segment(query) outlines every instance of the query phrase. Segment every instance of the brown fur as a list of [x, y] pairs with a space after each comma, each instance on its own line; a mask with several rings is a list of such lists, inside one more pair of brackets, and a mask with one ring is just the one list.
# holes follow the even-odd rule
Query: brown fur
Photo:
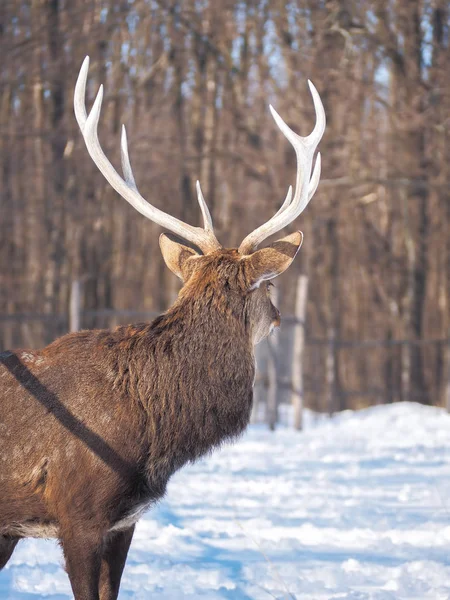
[[[250, 418], [254, 372], [253, 345], [279, 322], [279, 313], [271, 303], [265, 282], [257, 286], [257, 276], [265, 280], [266, 266], [260, 264], [262, 255], [241, 258], [236, 250], [220, 250], [203, 257], [183, 250], [182, 245], [170, 245], [170, 261], [175, 257], [186, 281], [175, 304], [155, 321], [108, 330], [85, 331], [64, 336], [42, 350], [7, 352], [0, 355], [0, 568], [6, 564], [18, 539], [25, 536], [58, 537], [64, 550], [66, 565], [76, 600], [112, 600], [117, 597], [120, 579], [139, 510], [162, 497], [170, 476], [187, 462], [196, 460], [223, 441], [240, 435]], [[279, 257], [278, 274], [291, 263], [299, 244], [296, 237], [287, 254]], [[271, 253], [271, 270], [276, 261]]]

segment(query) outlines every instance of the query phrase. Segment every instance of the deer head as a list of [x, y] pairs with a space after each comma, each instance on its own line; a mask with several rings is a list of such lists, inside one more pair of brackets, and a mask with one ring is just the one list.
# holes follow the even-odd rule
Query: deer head
[[208, 302], [219, 311], [225, 310], [245, 321], [253, 343], [257, 343], [266, 337], [280, 321], [279, 313], [270, 300], [269, 288], [271, 280], [285, 271], [291, 264], [301, 245], [303, 237], [302, 232], [296, 232], [281, 239], [262, 249], [257, 249], [262, 242], [294, 221], [306, 207], [316, 190], [320, 179], [321, 160], [319, 152], [313, 169], [314, 153], [323, 135], [325, 127], [325, 114], [319, 94], [313, 84], [308, 81], [316, 113], [316, 124], [312, 133], [306, 137], [301, 137], [291, 130], [270, 105], [270, 110], [277, 125], [295, 149], [297, 160], [296, 188], [293, 196], [291, 186], [282, 207], [270, 220], [253, 231], [243, 240], [238, 249], [224, 249], [215, 236], [211, 217], [198, 181], [196, 186], [199, 203], [203, 218], [203, 227], [194, 227], [156, 208], [141, 196], [136, 185], [129, 158], [126, 131], [122, 126], [121, 147], [121, 158], [124, 177], [119, 175], [103, 152], [98, 139], [97, 130], [103, 95], [103, 85], [99, 90], [91, 111], [88, 116], [85, 105], [85, 94], [89, 60], [86, 56], [75, 86], [74, 107], [76, 117], [90, 155], [101, 172], [114, 189], [137, 210], [152, 221], [171, 232], [160, 236], [160, 247], [166, 264], [183, 282], [180, 299], [192, 297], [199, 301]]

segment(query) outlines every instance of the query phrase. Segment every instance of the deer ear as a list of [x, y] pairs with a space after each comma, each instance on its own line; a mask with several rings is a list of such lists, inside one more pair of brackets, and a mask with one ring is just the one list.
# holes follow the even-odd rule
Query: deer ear
[[248, 275], [251, 289], [258, 287], [262, 281], [273, 279], [285, 271], [290, 266], [302, 244], [303, 238], [303, 234], [298, 231], [282, 239], [275, 242], [267, 247], [256, 251], [245, 259], [248, 265]]
[[194, 259], [200, 256], [195, 250], [185, 245], [178, 242], [175, 237], [170, 234], [163, 234], [160, 235], [159, 242], [164, 261], [169, 269], [184, 282], [188, 280], [194, 269]]

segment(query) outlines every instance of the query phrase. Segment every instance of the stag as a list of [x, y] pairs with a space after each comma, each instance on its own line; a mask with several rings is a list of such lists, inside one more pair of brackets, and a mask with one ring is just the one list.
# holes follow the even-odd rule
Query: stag
[[0, 356], [0, 569], [5, 566], [19, 540], [24, 537], [57, 538], [61, 544], [75, 600], [115, 600], [135, 525], [143, 512], [164, 495], [169, 478], [176, 470], [243, 432], [249, 421], [255, 371], [254, 346], [280, 324], [280, 314], [270, 299], [269, 282], [289, 268], [302, 243], [302, 232], [293, 233], [259, 250], [261, 242], [290, 224], [303, 211], [316, 190], [320, 176], [320, 153], [313, 168], [314, 153], [326, 127], [323, 107], [315, 87], [309, 82], [316, 113], [316, 125], [309, 137], [299, 137], [270, 106], [276, 124], [295, 149], [297, 158], [296, 193], [290, 188], [282, 207], [271, 219], [248, 235], [237, 249], [222, 248], [214, 233], [212, 219], [197, 182], [198, 199], [203, 218], [203, 227], [191, 226], [149, 204], [139, 193], [130, 164], [125, 127], [121, 136], [122, 179], [103, 153], [97, 134], [103, 91], [101, 86], [89, 116], [85, 107], [85, 93], [89, 62], [86, 56], [75, 87], [74, 112], [91, 158], [114, 189], [139, 212], [171, 233], [160, 235], [160, 247], [165, 263], [184, 283], [175, 303], [153, 322], [118, 327], [113, 330], [90, 330], [65, 335], [41, 350], [3, 352]]

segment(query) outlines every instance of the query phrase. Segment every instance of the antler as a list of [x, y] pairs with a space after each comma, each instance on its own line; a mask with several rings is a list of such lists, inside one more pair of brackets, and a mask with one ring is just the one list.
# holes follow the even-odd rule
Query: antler
[[221, 246], [214, 234], [211, 217], [205, 202], [198, 181], [197, 186], [198, 199], [203, 216], [204, 228], [191, 226], [167, 214], [153, 206], [140, 195], [135, 182], [129, 158], [125, 126], [122, 127], [121, 146], [121, 156], [122, 168], [125, 180], [118, 174], [102, 150], [98, 138], [97, 130], [103, 95], [103, 86], [101, 85], [91, 111], [88, 116], [85, 105], [85, 96], [87, 77], [89, 65], [89, 57], [85, 57], [76, 83], [74, 97], [74, 107], [75, 115], [86, 144], [89, 154], [103, 175], [115, 190], [138, 211], [150, 220], [167, 229], [201, 249], [205, 254], [220, 248]]
[[312, 133], [306, 137], [301, 137], [291, 130], [274, 109], [270, 106], [271, 113], [279, 128], [295, 149], [297, 160], [297, 171], [295, 195], [292, 200], [292, 188], [290, 187], [286, 198], [280, 210], [267, 222], [252, 232], [244, 239], [239, 248], [240, 254], [248, 254], [254, 251], [263, 240], [282, 229], [298, 217], [300, 213], [304, 210], [314, 194], [317, 188], [320, 179], [321, 163], [320, 153], [318, 153], [313, 172], [311, 177], [312, 164], [315, 151], [324, 133], [326, 122], [324, 109], [319, 94], [310, 80], [308, 82], [313, 99], [316, 115], [316, 124]]

